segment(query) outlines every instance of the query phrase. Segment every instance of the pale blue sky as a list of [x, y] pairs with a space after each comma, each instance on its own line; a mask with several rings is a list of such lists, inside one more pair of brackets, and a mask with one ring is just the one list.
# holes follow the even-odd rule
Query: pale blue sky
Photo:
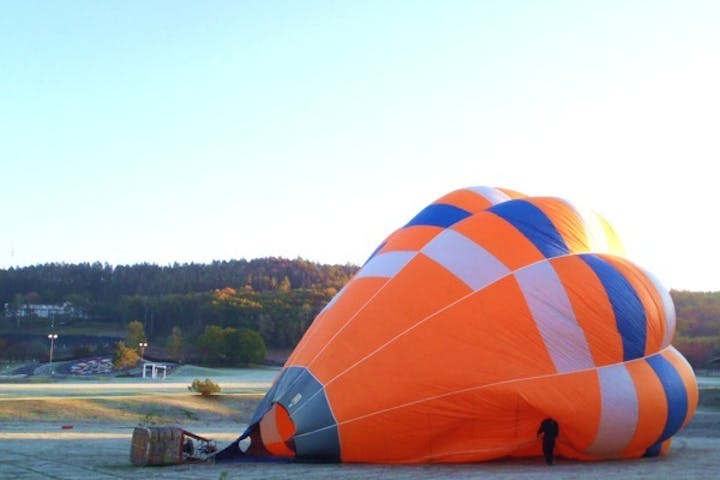
[[596, 209], [611, 221], [625, 242], [630, 258], [654, 273], [671, 289], [720, 290], [717, 175], [720, 141], [720, 1], [203, 1], [0, 1], [0, 268], [48, 262], [168, 263], [280, 256], [330, 263], [362, 263], [384, 237], [437, 197], [457, 188], [474, 185], [504, 186], [533, 195], [561, 196]]

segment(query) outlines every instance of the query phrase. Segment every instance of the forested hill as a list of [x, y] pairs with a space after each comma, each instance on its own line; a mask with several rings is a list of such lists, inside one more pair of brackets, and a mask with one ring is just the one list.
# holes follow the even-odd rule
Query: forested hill
[[[0, 335], [46, 333], [50, 322], [36, 310], [37, 306], [63, 306], [63, 311], [54, 310], [51, 316], [55, 326], [68, 342], [70, 335], [122, 335], [127, 324], [134, 321], [142, 322], [150, 342], [156, 346], [162, 345], [176, 329], [180, 329], [190, 351], [194, 345], [190, 339], [196, 339], [210, 326], [251, 330], [260, 334], [268, 348], [289, 349], [295, 345], [316, 315], [349, 280], [359, 267], [351, 265], [324, 265], [300, 259], [263, 258], [251, 260], [218, 261], [210, 264], [177, 264], [166, 266], [147, 264], [114, 267], [106, 264], [50, 264], [0, 270]], [[27, 356], [29, 347], [19, 347], [17, 354]], [[32, 349], [43, 350], [40, 344]]]
[[56, 304], [68, 301], [107, 301], [128, 295], [152, 296], [204, 292], [225, 288], [241, 288], [250, 287], [257, 292], [274, 291], [283, 282], [292, 289], [341, 288], [358, 268], [353, 265], [324, 265], [300, 259], [263, 258], [251, 260], [218, 261], [208, 264], [176, 264], [165, 266], [151, 264], [123, 265], [114, 267], [108, 264], [94, 263], [69, 264], [55, 263], [18, 268], [0, 269], [0, 305], [18, 300], [22, 303], [28, 300], [32, 303]]

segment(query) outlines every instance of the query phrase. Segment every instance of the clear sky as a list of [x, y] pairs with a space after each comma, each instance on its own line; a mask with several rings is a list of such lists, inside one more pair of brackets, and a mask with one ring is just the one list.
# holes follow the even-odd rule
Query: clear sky
[[280, 256], [330, 263], [362, 263], [382, 239], [433, 200], [454, 189], [476, 185], [507, 187], [532, 195], [559, 196], [589, 206], [609, 219], [625, 242], [630, 258], [655, 274], [670, 288], [720, 291], [720, 218], [718, 189], [720, 150], [720, 2], [712, 0], [496, 1], [164, 1], [0, 0], [0, 268], [49, 262], [174, 263]]

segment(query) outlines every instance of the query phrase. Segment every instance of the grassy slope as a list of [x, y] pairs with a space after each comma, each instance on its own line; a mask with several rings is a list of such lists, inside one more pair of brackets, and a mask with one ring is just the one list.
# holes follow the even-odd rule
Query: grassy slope
[[82, 398], [38, 396], [10, 397], [0, 397], [0, 421], [22, 420], [39, 421], [121, 421], [151, 423], [228, 422], [247, 423], [263, 394], [222, 394], [208, 398], [188, 393], [170, 393], [168, 394], [136, 394], [121, 396], [98, 396]]
[[[78, 397], [53, 397], [40, 394], [20, 397], [0, 397], [0, 421], [10, 421], [14, 420], [37, 421], [78, 422], [87, 421], [123, 421], [139, 423], [215, 423], [219, 422], [248, 423], [263, 393], [245, 393], [221, 394], [207, 398], [189, 393], [146, 394], [142, 393], [125, 395]], [[700, 406], [705, 409], [720, 410], [720, 388], [709, 388], [700, 390]]]

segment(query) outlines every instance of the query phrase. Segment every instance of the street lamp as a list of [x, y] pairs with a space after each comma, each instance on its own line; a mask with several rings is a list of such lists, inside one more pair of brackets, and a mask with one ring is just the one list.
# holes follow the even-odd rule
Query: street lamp
[[53, 357], [54, 345], [54, 341], [58, 338], [58, 334], [52, 333], [47, 335], [50, 341], [50, 349], [49, 360], [51, 371], [51, 375], [55, 373], [52, 367]]
[[147, 348], [148, 344], [147, 342], [140, 342], [139, 344], [141, 355], [141, 359], [140, 357], [141, 362], [141, 366], [143, 364], [144, 360], [143, 360], [145, 348]]

